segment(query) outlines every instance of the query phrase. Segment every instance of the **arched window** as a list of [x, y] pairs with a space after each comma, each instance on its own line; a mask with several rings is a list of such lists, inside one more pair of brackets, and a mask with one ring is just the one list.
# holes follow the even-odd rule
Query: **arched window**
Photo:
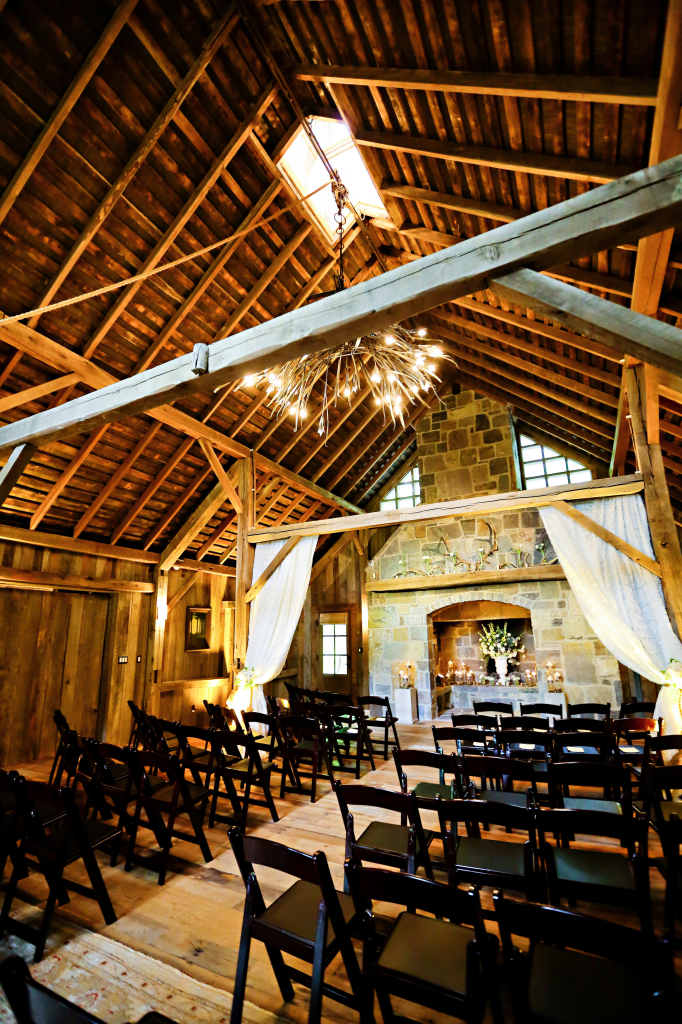
[[592, 480], [592, 471], [579, 462], [566, 457], [520, 433], [519, 438], [520, 451], [526, 487], [528, 489], [562, 485]]
[[421, 503], [421, 498], [418, 466], [414, 465], [401, 479], [398, 484], [381, 499], [380, 508], [382, 510], [415, 506]]

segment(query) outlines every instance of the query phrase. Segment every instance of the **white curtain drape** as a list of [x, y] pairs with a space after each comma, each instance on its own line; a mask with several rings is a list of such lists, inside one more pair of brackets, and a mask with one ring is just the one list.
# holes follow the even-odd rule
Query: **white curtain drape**
[[[267, 707], [263, 692], [263, 685], [278, 675], [284, 665], [303, 606], [308, 588], [317, 536], [302, 538], [268, 580], [251, 605], [249, 634], [244, 668], [253, 670], [255, 677], [251, 693], [249, 687], [239, 687], [230, 703], [237, 711], [246, 709], [250, 702], [252, 710], [267, 713]], [[256, 581], [285, 544], [285, 539], [257, 544], [255, 552], [252, 579]]]
[[[608, 543], [602, 540], [557, 509], [550, 506], [540, 509], [541, 518], [573, 592], [588, 623], [609, 652], [625, 665], [659, 685], [671, 659], [682, 660], [682, 645], [673, 630], [668, 617], [660, 579]], [[639, 494], [577, 502], [575, 507], [614, 534], [649, 556], [654, 557], [644, 502]], [[659, 692], [656, 714], [664, 718], [664, 733], [680, 733], [682, 729], [677, 690], [664, 684]]]

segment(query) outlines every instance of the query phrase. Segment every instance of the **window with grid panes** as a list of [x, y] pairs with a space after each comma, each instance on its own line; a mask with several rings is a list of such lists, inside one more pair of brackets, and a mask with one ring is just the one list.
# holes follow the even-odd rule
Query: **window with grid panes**
[[519, 446], [526, 484], [528, 489], [568, 484], [588, 481], [592, 480], [592, 471], [577, 461], [563, 456], [547, 446], [539, 444], [527, 436], [519, 435]]
[[397, 485], [382, 498], [380, 505], [381, 510], [415, 506], [421, 503], [421, 497], [418, 466], [414, 465], [402, 478]]
[[347, 618], [345, 613], [326, 614], [322, 613], [320, 617], [320, 623], [322, 650], [322, 667], [323, 675], [348, 675], [348, 651]]

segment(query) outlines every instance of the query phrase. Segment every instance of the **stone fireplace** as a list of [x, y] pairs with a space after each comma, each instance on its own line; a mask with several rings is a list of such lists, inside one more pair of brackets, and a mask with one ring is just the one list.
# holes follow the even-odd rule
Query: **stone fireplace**
[[[413, 665], [420, 720], [438, 717], [438, 695], [436, 684], [448, 646], [480, 677], [488, 663], [476, 645], [481, 622], [507, 621], [512, 632], [523, 631], [526, 656], [519, 668], [537, 671], [537, 686], [453, 685], [451, 693], [453, 706], [470, 707], [473, 699], [511, 699], [513, 703], [564, 700], [548, 691], [546, 667], [550, 661], [561, 673], [567, 701], [621, 701], [620, 666], [592, 632], [559, 568], [537, 509], [530, 509], [467, 519], [449, 518], [399, 527], [374, 558], [373, 580], [368, 581], [370, 692], [390, 696], [398, 684], [398, 672], [408, 661]], [[504, 407], [471, 391], [446, 397], [442, 410], [424, 418], [418, 429], [418, 454], [423, 503], [512, 490], [516, 484], [509, 413]], [[543, 565], [538, 574], [557, 578], [521, 580], [498, 570]], [[460, 572], [455, 586], [428, 586], [425, 574]], [[390, 590], [396, 576], [401, 589]], [[407, 580], [411, 578], [419, 582], [412, 590]]]

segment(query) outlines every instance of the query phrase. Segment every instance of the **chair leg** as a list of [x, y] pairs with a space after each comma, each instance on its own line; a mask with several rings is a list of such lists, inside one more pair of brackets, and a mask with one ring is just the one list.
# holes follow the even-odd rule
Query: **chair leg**
[[51, 887], [49, 896], [47, 901], [34, 951], [33, 962], [38, 963], [42, 958], [57, 897], [56, 890]]
[[83, 862], [88, 874], [92, 887], [94, 893], [105, 921], [108, 925], [113, 923], [118, 920], [112, 904], [98, 864], [96, 858], [92, 849], [82, 851]]
[[[213, 856], [208, 845], [203, 829], [203, 824], [197, 812], [196, 806], [188, 799], [185, 809], [192, 825], [196, 839], [206, 862], [213, 861]], [[169, 835], [172, 827], [169, 821]]]
[[294, 999], [295, 993], [288, 972], [287, 968], [280, 950], [266, 945], [266, 949], [269, 958], [279, 986], [283, 1001], [288, 1002]]
[[125, 865], [125, 871], [128, 872], [132, 869], [132, 864], [135, 845], [137, 832], [138, 830], [141, 811], [141, 804], [139, 799], [136, 804], [135, 812], [132, 822], [128, 847]]
[[315, 803], [316, 793], [316, 789], [318, 769], [318, 752], [314, 750], [312, 757], [312, 768], [311, 791], [311, 803]]
[[315, 945], [314, 949], [308, 1024], [320, 1024], [322, 1009], [322, 1001], [324, 984], [325, 954], [327, 943], [327, 916], [325, 907], [321, 906], [318, 911]]
[[247, 902], [242, 928], [232, 1002], [230, 1024], [241, 1024], [242, 1020], [251, 939], [248, 906]]
[[275, 823], [279, 820], [279, 816], [275, 806], [270, 787], [269, 778], [267, 774], [262, 770], [258, 775], [258, 782], [263, 791], [265, 800], [270, 811], [272, 819]]

